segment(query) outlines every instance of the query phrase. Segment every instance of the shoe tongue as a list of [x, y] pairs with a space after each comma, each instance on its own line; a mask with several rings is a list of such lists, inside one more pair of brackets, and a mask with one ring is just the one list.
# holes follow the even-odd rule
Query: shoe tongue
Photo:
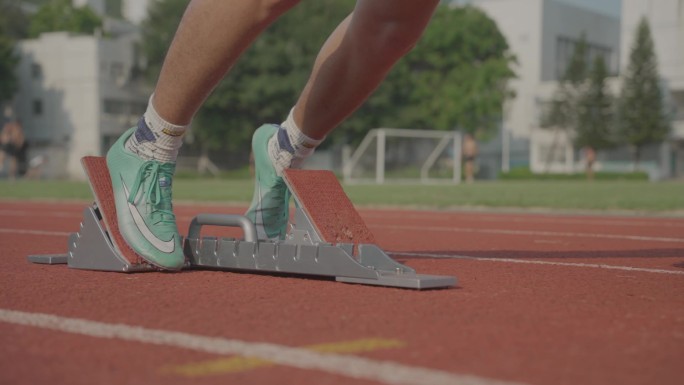
[[161, 173], [159, 176], [158, 181], [161, 197], [161, 201], [159, 202], [160, 206], [159, 208], [166, 210], [172, 210], [172, 204], [171, 200], [172, 196], [172, 180], [170, 176]]

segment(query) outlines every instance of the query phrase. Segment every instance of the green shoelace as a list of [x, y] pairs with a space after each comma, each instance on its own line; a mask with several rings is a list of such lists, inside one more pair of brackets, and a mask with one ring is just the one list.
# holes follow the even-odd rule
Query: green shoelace
[[145, 202], [151, 207], [151, 216], [153, 219], [153, 225], [162, 222], [175, 224], [175, 215], [173, 214], [171, 201], [170, 184], [168, 185], [169, 192], [164, 195], [159, 182], [161, 177], [167, 177], [170, 183], [175, 168], [173, 164], [169, 163], [163, 164], [157, 161], [150, 160], [145, 162], [140, 168], [137, 174], [134, 185], [132, 187], [128, 200], [129, 203], [134, 204], [139, 191], [143, 186], [145, 181], [149, 181], [148, 188], [144, 193]]

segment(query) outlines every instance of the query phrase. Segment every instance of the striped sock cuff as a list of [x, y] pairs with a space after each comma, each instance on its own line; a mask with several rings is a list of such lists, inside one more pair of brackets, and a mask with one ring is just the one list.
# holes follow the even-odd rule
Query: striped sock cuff
[[183, 142], [183, 137], [189, 125], [175, 125], [166, 121], [158, 114], [153, 105], [151, 96], [146, 111], [139, 121], [137, 129], [132, 138], [126, 142], [126, 148], [130, 151], [147, 160], [155, 160], [166, 163], [169, 162], [175, 162], [180, 148]]
[[312, 154], [317, 146], [323, 142], [325, 138], [319, 139], [313, 139], [303, 133], [296, 123], [293, 116], [294, 107], [290, 112], [286, 120], [282, 124], [286, 131], [289, 143], [294, 151], [294, 155], [299, 158], [304, 158]]
[[183, 135], [190, 125], [191, 124], [183, 125], [176, 125], [169, 122], [160, 117], [153, 104], [153, 99], [154, 95], [152, 95], [149, 100], [147, 109], [143, 116], [148, 127], [159, 136], [162, 134], [173, 137], [179, 137]]

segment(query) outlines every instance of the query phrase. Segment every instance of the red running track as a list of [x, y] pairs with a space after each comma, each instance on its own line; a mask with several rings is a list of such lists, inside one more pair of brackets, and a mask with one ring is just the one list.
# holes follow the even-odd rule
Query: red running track
[[[418, 291], [344, 284], [325, 280], [211, 271], [127, 274], [70, 270], [64, 266], [32, 265], [25, 260], [28, 254], [65, 253], [67, 233], [77, 230], [84, 203], [62, 203], [1, 201], [0, 206], [0, 384], [184, 384], [489, 384], [510, 383], [539, 384], [681, 384], [684, 372], [684, 218], [666, 217], [484, 213], [449, 211], [359, 210], [381, 247], [421, 273], [457, 275], [460, 286], [450, 290]], [[176, 208], [182, 230], [198, 212], [242, 213], [244, 207], [183, 205]], [[229, 230], [213, 228], [205, 234], [228, 235]], [[263, 360], [243, 357], [250, 354]]]

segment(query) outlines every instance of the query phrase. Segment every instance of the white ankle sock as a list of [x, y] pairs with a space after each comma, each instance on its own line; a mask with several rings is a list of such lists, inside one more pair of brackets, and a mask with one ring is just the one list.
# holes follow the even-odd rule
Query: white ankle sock
[[268, 151], [272, 161], [276, 169], [277, 174], [281, 175], [283, 170], [287, 168], [300, 168], [303, 160], [313, 154], [317, 146], [321, 144], [325, 138], [321, 139], [314, 139], [309, 137], [302, 132], [294, 121], [292, 108], [287, 118], [282, 124], [278, 132], [270, 140], [268, 144]]
[[147, 109], [143, 116], [139, 121], [137, 129], [125, 144], [126, 149], [131, 152], [136, 154], [145, 160], [155, 160], [164, 163], [175, 163], [179, 150], [182, 145], [184, 134], [190, 125], [176, 125], [168, 122], [159, 116], [152, 103], [152, 97], [150, 97]]

